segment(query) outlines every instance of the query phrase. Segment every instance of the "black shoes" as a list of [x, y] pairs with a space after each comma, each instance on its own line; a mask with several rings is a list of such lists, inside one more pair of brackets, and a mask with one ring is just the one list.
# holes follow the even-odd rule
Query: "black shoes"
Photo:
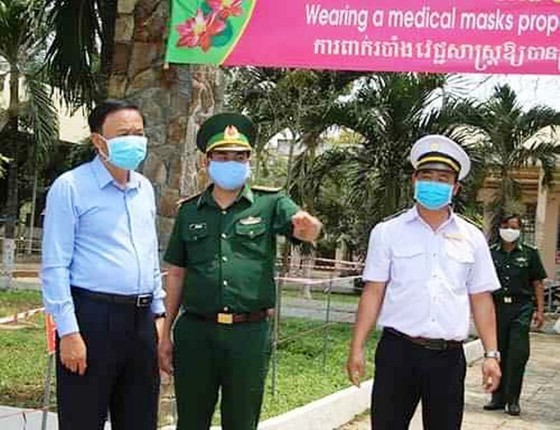
[[504, 403], [501, 403], [493, 399], [490, 402], [483, 406], [483, 409], [488, 411], [503, 410], [505, 407]]
[[520, 408], [519, 404], [517, 402], [514, 402], [506, 404], [505, 408], [505, 412], [510, 415], [513, 416], [519, 416], [521, 411]]

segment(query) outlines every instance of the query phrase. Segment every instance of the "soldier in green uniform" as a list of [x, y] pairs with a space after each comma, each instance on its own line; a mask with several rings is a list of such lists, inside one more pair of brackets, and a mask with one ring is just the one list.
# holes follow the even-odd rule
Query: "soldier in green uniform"
[[[270, 354], [269, 318], [275, 305], [274, 271], [276, 258], [276, 235], [283, 235], [291, 239], [314, 242], [320, 233], [321, 223], [314, 217], [299, 208], [290, 198], [276, 190], [248, 186], [246, 182], [250, 175], [249, 158], [255, 134], [254, 124], [244, 115], [226, 113], [213, 116], [203, 124], [197, 136], [197, 147], [207, 155], [207, 172], [213, 183], [203, 193], [182, 202], [164, 259], [169, 265], [167, 285], [166, 318], [159, 350], [161, 370], [174, 373], [179, 430], [200, 430], [209, 429], [220, 390], [222, 427], [226, 430], [248, 430], [257, 429]], [[175, 321], [172, 338], [170, 330]], [[175, 322], [180, 307], [182, 311]]]
[[500, 282], [502, 287], [494, 293], [498, 330], [498, 342], [501, 356], [502, 381], [498, 390], [493, 393], [491, 401], [484, 406], [484, 410], [504, 410], [511, 415], [520, 415], [519, 400], [525, 366], [528, 360], [530, 351], [529, 340], [529, 331], [532, 318], [537, 328], [543, 325], [544, 293], [543, 281], [547, 276], [539, 255], [538, 250], [524, 243], [519, 239], [521, 230], [521, 218], [517, 215], [507, 215], [502, 220], [500, 228], [501, 241], [491, 246], [491, 252]]

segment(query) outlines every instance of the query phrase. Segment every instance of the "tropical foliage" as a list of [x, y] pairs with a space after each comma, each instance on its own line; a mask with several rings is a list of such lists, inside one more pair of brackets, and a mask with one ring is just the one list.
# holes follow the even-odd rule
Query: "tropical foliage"
[[38, 167], [42, 159], [47, 156], [53, 144], [58, 138], [58, 126], [57, 113], [52, 101], [49, 87], [45, 83], [46, 79], [41, 67], [44, 61], [48, 28], [44, 12], [45, 2], [40, 0], [0, 0], [0, 63], [5, 66], [2, 79], [9, 81], [9, 103], [6, 109], [1, 111], [0, 132], [0, 152], [9, 157], [8, 179], [5, 183], [4, 199], [7, 199], [7, 224], [6, 235], [12, 238], [18, 211], [19, 170], [23, 167], [27, 172], [26, 177], [32, 177], [32, 188], [36, 192], [38, 177]]

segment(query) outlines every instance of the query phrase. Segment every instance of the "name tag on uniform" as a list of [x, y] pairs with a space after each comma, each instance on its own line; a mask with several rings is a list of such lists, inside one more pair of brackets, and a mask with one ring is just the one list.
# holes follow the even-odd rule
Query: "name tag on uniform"
[[253, 225], [258, 224], [262, 222], [262, 218], [260, 217], [248, 217], [243, 219], [242, 219], [238, 222], [242, 225]]
[[462, 241], [464, 238], [464, 236], [462, 234], [458, 233], [446, 233], [445, 232], [444, 237], [449, 239], [454, 240]]
[[190, 230], [197, 231], [206, 229], [206, 223], [193, 223], [188, 225]]

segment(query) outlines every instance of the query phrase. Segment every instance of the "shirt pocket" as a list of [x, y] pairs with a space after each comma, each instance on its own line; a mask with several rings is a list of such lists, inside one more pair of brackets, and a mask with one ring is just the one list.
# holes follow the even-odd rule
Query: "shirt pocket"
[[470, 272], [474, 264], [474, 253], [470, 244], [464, 241], [450, 240], [445, 241], [445, 248], [447, 259], [445, 266], [446, 271], [451, 278], [452, 284], [455, 288], [462, 288], [466, 283]]
[[262, 221], [254, 224], [243, 224], [240, 222], [236, 223], [234, 229], [235, 233], [233, 245], [234, 251], [238, 257], [245, 258], [266, 258], [268, 253], [269, 243], [267, 240], [269, 235], [265, 234], [267, 231], [267, 226], [265, 222]]
[[187, 263], [194, 263], [203, 262], [213, 259], [213, 254], [211, 251], [211, 242], [206, 224], [201, 224], [197, 225], [189, 225], [183, 235], [183, 238], [185, 243], [187, 259]]
[[425, 278], [424, 273], [426, 270], [426, 252], [424, 248], [420, 246], [412, 246], [396, 246], [392, 251], [392, 257], [391, 280], [399, 284], [403, 283], [405, 284], [418, 281], [419, 280]]

